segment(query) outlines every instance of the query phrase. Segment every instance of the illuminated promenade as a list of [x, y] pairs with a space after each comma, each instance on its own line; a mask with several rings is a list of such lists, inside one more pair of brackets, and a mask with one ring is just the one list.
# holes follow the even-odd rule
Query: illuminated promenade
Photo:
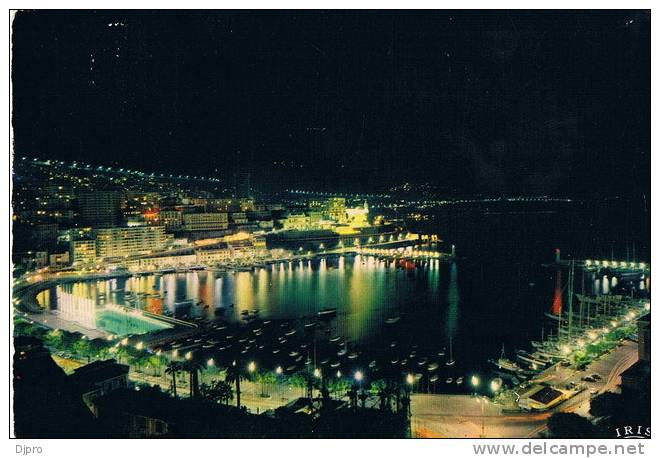
[[411, 430], [414, 437], [477, 438], [475, 437], [513, 438], [540, 437], [547, 429], [547, 420], [553, 412], [573, 412], [588, 416], [591, 392], [617, 391], [620, 380], [620, 374], [637, 361], [637, 343], [625, 340], [620, 346], [593, 363], [584, 372], [556, 365], [541, 373], [538, 378], [554, 384], [580, 383], [580, 379], [587, 374], [599, 374], [603, 379], [589, 384], [589, 389], [583, 391], [550, 411], [526, 413], [505, 410], [488, 399], [464, 395], [448, 395], [412, 394], [412, 407]]

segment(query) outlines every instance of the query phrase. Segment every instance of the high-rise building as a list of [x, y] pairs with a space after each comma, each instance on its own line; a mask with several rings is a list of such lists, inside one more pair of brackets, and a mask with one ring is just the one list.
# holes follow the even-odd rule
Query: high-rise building
[[58, 225], [55, 223], [42, 223], [31, 225], [32, 239], [35, 248], [49, 248], [57, 244], [58, 232]]
[[99, 229], [96, 233], [96, 251], [99, 258], [119, 257], [145, 253], [164, 248], [167, 238], [165, 234], [165, 228], [162, 226], [136, 226], [134, 227], [123, 227]]
[[234, 198], [248, 198], [252, 197], [251, 176], [249, 172], [238, 172], [234, 174]]
[[109, 228], [121, 225], [121, 194], [117, 191], [103, 191], [93, 191], [81, 192], [78, 196], [78, 205], [81, 224], [95, 228]]
[[179, 230], [183, 223], [183, 216], [182, 211], [178, 210], [162, 210], [160, 213], [160, 220], [161, 224], [165, 226], [166, 230]]

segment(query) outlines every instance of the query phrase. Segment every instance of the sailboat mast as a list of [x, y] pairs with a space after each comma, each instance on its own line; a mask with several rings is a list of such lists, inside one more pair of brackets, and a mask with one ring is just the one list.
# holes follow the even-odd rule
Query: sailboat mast
[[568, 335], [569, 341], [572, 337], [573, 315], [573, 304], [574, 282], [574, 261], [573, 258], [570, 262], [569, 280], [568, 297]]

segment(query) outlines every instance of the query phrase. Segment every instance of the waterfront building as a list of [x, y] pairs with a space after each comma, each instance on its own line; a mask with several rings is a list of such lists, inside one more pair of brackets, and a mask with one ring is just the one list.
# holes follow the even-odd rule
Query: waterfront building
[[133, 271], [151, 270], [173, 268], [192, 266], [198, 264], [198, 257], [194, 254], [187, 254], [185, 255], [169, 255], [161, 256], [141, 257], [124, 262], [125, 267]]
[[70, 240], [70, 259], [73, 264], [82, 263], [94, 262], [96, 258], [96, 240], [91, 239]]
[[121, 194], [117, 191], [104, 191], [91, 191], [81, 192], [78, 196], [78, 204], [80, 220], [83, 225], [88, 225], [97, 228], [108, 228], [118, 226], [121, 222]]
[[210, 231], [225, 230], [229, 228], [228, 219], [228, 214], [223, 212], [221, 213], [184, 213], [182, 217], [183, 224], [182, 229], [186, 231]]
[[138, 226], [134, 227], [121, 227], [102, 229], [96, 230], [97, 257], [102, 258], [128, 256], [136, 254], [148, 253], [155, 250], [159, 250], [163, 249], [167, 240], [163, 226]]
[[556, 406], [570, 397], [570, 393], [567, 391], [540, 384], [535, 384], [528, 390], [522, 394], [520, 396], [518, 404], [523, 410], [530, 411], [546, 411]]
[[267, 250], [264, 248], [257, 248], [251, 239], [247, 239], [243, 240], [235, 240], [227, 243], [231, 254], [231, 259], [251, 259], [257, 257], [265, 257]]
[[205, 248], [201, 248], [196, 250], [196, 259], [199, 264], [205, 265], [209, 265], [217, 263], [226, 262], [230, 260], [232, 256], [231, 251], [227, 245], [219, 247]]

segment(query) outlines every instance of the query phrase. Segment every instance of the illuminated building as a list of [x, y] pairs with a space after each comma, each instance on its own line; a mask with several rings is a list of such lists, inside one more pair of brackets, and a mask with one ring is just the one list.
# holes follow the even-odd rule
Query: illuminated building
[[346, 198], [340, 197], [333, 197], [327, 199], [323, 213], [324, 217], [332, 220], [338, 223], [344, 223], [346, 218]]
[[325, 201], [318, 199], [309, 199], [307, 205], [309, 210], [311, 211], [322, 212], [324, 209], [326, 204]]
[[65, 266], [69, 264], [70, 260], [70, 256], [69, 252], [65, 252], [59, 253], [53, 253], [49, 255], [49, 265], [57, 267], [61, 266]]
[[163, 256], [141, 257], [137, 259], [132, 259], [125, 262], [124, 264], [128, 269], [137, 271], [142, 270], [157, 269], [183, 267], [198, 264], [198, 257], [194, 254], [189, 255], [171, 255]]
[[305, 230], [311, 228], [310, 217], [303, 213], [298, 214], [289, 214], [287, 218], [282, 222], [284, 230]]
[[97, 255], [101, 258], [127, 256], [135, 254], [146, 253], [156, 250], [160, 250], [164, 248], [166, 240], [164, 227], [160, 226], [137, 226], [135, 227], [127, 227], [100, 229], [96, 232]]
[[225, 230], [229, 228], [228, 219], [228, 213], [183, 213], [183, 224], [182, 229], [189, 231], [204, 231]]
[[239, 200], [239, 206], [241, 211], [243, 212], [254, 211], [255, 209], [255, 204], [254, 199], [250, 198], [243, 198]]
[[368, 204], [365, 202], [363, 207], [347, 208], [346, 211], [346, 221], [350, 226], [357, 227], [362, 227], [369, 226], [368, 215], [369, 217], [369, 211]]
[[91, 239], [83, 239], [79, 240], [74, 240], [70, 241], [70, 259], [72, 263], [82, 263], [93, 262], [96, 258], [96, 241]]
[[308, 214], [310, 222], [311, 225], [314, 226], [318, 225], [323, 219], [323, 213], [320, 211], [309, 211]]
[[183, 215], [181, 211], [177, 210], [162, 210], [160, 213], [160, 223], [165, 226], [165, 229], [169, 231], [172, 230], [176, 230], [180, 229], [183, 223]]
[[237, 225], [247, 224], [248, 220], [245, 212], [234, 212], [229, 214], [231, 221], [232, 224]]
[[232, 258], [230, 249], [226, 246], [222, 247], [208, 248], [203, 248], [196, 250], [197, 262], [201, 264], [207, 265], [212, 264], [219, 262], [225, 262], [230, 260]]

